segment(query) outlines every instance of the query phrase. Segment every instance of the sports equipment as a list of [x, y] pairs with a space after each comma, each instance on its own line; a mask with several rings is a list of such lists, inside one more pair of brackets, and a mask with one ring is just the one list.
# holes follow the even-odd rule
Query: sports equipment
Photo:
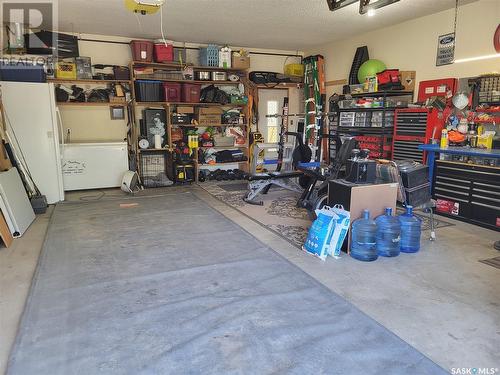
[[364, 83], [367, 77], [377, 76], [375, 75], [385, 70], [386, 69], [386, 65], [381, 61], [376, 59], [370, 59], [363, 63], [360, 67], [357, 75], [359, 83]]

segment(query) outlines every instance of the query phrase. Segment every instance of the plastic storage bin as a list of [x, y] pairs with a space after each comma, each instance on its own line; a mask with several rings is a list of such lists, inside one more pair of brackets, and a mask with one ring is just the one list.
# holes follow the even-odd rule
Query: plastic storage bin
[[430, 183], [428, 182], [424, 184], [410, 189], [405, 189], [406, 200], [406, 204], [416, 207], [421, 205], [427, 202], [431, 199]]
[[400, 242], [401, 226], [398, 218], [392, 215], [392, 208], [387, 207], [384, 215], [377, 217], [375, 221], [377, 225], [376, 246], [378, 256], [391, 257], [399, 255], [400, 251]]
[[128, 67], [120, 66], [114, 66], [113, 69], [114, 78], [117, 80], [129, 80], [131, 79], [130, 75], [130, 71]]
[[162, 94], [161, 92], [162, 82], [160, 81], [136, 80], [135, 87], [136, 100], [142, 102], [155, 102], [162, 101]]
[[199, 64], [202, 66], [207, 66], [218, 67], [219, 63], [219, 49], [217, 45], [209, 44], [207, 47], [199, 49]]
[[156, 62], [163, 63], [168, 62], [172, 62], [174, 58], [174, 52], [173, 45], [168, 45], [170, 44], [165, 45], [165, 43], [158, 43], [154, 44], [154, 58]]
[[130, 43], [131, 50], [134, 61], [143, 62], [153, 62], [153, 53], [154, 43], [149, 41], [139, 40], [132, 40]]
[[421, 227], [422, 222], [420, 218], [416, 217], [413, 213], [413, 207], [407, 205], [406, 212], [398, 216], [399, 221], [401, 226], [401, 232], [400, 251], [407, 253], [414, 253], [420, 250]]
[[182, 85], [182, 102], [191, 103], [197, 103], [200, 101], [200, 97], [201, 85], [198, 84], [184, 83]]
[[303, 77], [304, 75], [304, 65], [302, 64], [293, 63], [285, 65], [284, 72], [285, 75], [290, 76], [299, 77]]
[[376, 246], [377, 223], [374, 220], [370, 219], [370, 214], [368, 210], [364, 210], [362, 218], [358, 219], [353, 222], [351, 231], [352, 235], [351, 240], [350, 256], [358, 260], [365, 261], [375, 261], [378, 257]]
[[164, 82], [163, 85], [164, 95], [164, 99], [165, 101], [174, 102], [180, 102], [181, 100], [181, 90], [182, 84], [178, 83]]
[[16, 65], [0, 64], [0, 80], [6, 81], [29, 82], [46, 82], [46, 75], [43, 66], [39, 65]]

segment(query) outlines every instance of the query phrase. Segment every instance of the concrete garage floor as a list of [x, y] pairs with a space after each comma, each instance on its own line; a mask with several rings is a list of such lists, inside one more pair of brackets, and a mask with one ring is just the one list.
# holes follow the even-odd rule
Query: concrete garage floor
[[[477, 261], [500, 255], [499, 251], [492, 249], [492, 243], [500, 237], [496, 232], [458, 222], [454, 226], [437, 229], [438, 240], [433, 243], [423, 240], [422, 250], [416, 254], [403, 254], [397, 258], [387, 259], [382, 258], [372, 263], [358, 262], [346, 256], [338, 260], [328, 259], [325, 263], [302, 252], [280, 237], [269, 231], [259, 224], [213, 197], [200, 188], [195, 186], [188, 188], [208, 203], [280, 254], [353, 304], [446, 369], [459, 368], [500, 368], [500, 356], [497, 351], [500, 346], [500, 270]], [[0, 248], [0, 353], [0, 373], [5, 372], [6, 364], [24, 306], [52, 210], [39, 216], [22, 238], [16, 240], [10, 249]], [[98, 199], [103, 194], [94, 191], [68, 194], [67, 201], [76, 201]], [[123, 193], [118, 190], [107, 190], [103, 199], [123, 198]], [[158, 189], [150, 191], [160, 195], [162, 190]]]

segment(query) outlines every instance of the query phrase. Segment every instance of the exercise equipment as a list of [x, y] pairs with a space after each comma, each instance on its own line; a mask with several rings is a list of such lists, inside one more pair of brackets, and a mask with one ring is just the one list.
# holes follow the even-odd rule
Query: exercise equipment
[[354, 138], [348, 138], [342, 143], [339, 136], [335, 135], [331, 136], [325, 134], [325, 137], [334, 137], [337, 144], [336, 148], [338, 151], [333, 161], [328, 168], [324, 169], [319, 167], [311, 168], [305, 167], [305, 164], [301, 163], [298, 168], [303, 174], [309, 178], [308, 184], [302, 193], [297, 203], [297, 207], [302, 207], [307, 209], [311, 217], [315, 219], [315, 210], [321, 208], [326, 204], [328, 197], [328, 180], [339, 178], [342, 167], [345, 165], [353, 150], [356, 149], [357, 143]]
[[[254, 200], [261, 194], [266, 194], [273, 185], [278, 186], [291, 191], [302, 192], [303, 188], [295, 179], [302, 177], [303, 173], [297, 170], [291, 170], [289, 171], [279, 171], [263, 173], [257, 173], [248, 175], [246, 179], [248, 180], [248, 192], [243, 199], [246, 203], [257, 205], [263, 205], [263, 202]], [[304, 162], [310, 161], [312, 151], [307, 149], [302, 140], [303, 134], [294, 132], [285, 132], [284, 136], [294, 136], [297, 140], [298, 146], [292, 151], [292, 166], [297, 166]], [[253, 152], [258, 153], [258, 151]]]
[[367, 77], [371, 77], [376, 76], [376, 74], [386, 70], [386, 66], [382, 61], [375, 59], [372, 59], [365, 61], [360, 67], [358, 71], [358, 75], [357, 75], [359, 83], [364, 83]]

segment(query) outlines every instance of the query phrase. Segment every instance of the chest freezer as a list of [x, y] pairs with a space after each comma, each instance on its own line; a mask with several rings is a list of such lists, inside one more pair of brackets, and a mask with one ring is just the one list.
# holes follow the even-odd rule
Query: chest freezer
[[121, 187], [123, 174], [129, 169], [128, 160], [128, 151], [126, 142], [110, 142], [108, 143], [70, 143], [63, 146], [62, 166], [64, 187], [65, 191], [105, 188]]

